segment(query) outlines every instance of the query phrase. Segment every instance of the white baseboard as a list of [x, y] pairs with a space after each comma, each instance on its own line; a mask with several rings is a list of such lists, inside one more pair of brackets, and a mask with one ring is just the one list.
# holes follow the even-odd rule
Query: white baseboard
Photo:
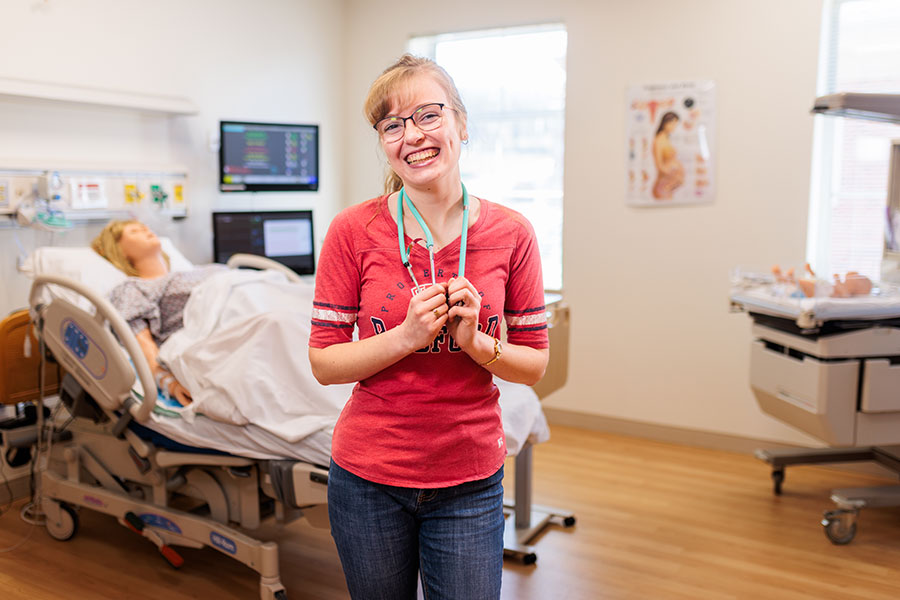
[[[759, 448], [772, 449], [802, 449], [807, 447], [795, 444], [776, 442], [747, 437], [630, 420], [548, 407], [543, 408], [549, 424], [572, 427], [587, 430], [642, 438], [656, 441], [745, 454], [751, 454]], [[854, 463], [830, 464], [820, 466], [865, 473], [878, 476], [898, 477], [896, 473], [877, 463]]]

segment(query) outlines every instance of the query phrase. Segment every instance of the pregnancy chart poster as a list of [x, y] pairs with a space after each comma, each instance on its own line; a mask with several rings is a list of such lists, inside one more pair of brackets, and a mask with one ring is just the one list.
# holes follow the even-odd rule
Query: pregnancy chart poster
[[714, 202], [715, 193], [715, 85], [713, 81], [690, 81], [637, 85], [627, 88], [626, 105], [626, 171], [625, 176], [626, 204], [634, 206], [667, 206]]

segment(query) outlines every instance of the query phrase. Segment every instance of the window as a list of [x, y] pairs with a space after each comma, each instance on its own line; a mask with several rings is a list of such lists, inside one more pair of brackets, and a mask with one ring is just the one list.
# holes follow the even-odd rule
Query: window
[[[897, 125], [846, 118], [816, 116], [807, 256], [821, 277], [853, 270], [880, 280], [886, 216], [886, 203], [891, 139], [900, 137], [900, 129]], [[828, 0], [825, 5], [820, 62], [818, 95], [841, 92], [900, 93], [900, 3], [895, 0]]]
[[525, 215], [535, 228], [541, 251], [545, 289], [560, 290], [562, 285], [563, 165], [567, 33], [562, 25], [491, 30], [413, 38], [408, 47], [413, 54], [430, 57], [447, 70], [454, 79], [469, 113], [469, 144], [463, 151], [460, 166], [463, 181], [471, 192], [514, 209]]

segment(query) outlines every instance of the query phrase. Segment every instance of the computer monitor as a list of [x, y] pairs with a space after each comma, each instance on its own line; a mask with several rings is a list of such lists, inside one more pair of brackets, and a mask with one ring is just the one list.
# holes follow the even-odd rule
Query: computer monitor
[[231, 121], [220, 121], [219, 186], [221, 192], [318, 191], [319, 173], [318, 140], [318, 125], [259, 123]]
[[225, 264], [234, 253], [245, 253], [268, 257], [284, 265], [301, 275], [315, 273], [314, 244], [312, 210], [299, 210], [295, 211], [261, 212], [213, 212], [213, 242], [214, 262]]

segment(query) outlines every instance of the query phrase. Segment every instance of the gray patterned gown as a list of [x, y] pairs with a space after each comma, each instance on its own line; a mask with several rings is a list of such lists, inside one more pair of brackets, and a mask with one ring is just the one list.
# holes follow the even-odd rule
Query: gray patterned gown
[[193, 289], [208, 277], [227, 268], [223, 265], [214, 264], [197, 267], [189, 271], [172, 272], [165, 276], [157, 279], [144, 279], [132, 277], [115, 287], [110, 293], [111, 302], [124, 318], [136, 335], [145, 329], [149, 329], [155, 344], [160, 345], [172, 334], [182, 328], [184, 308]]

